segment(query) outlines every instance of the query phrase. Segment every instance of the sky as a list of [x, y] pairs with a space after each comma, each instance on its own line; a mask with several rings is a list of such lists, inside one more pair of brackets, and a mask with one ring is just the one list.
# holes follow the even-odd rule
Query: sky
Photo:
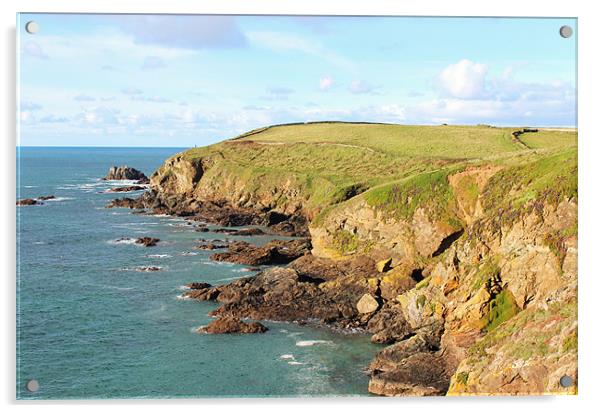
[[[113, 15], [29, 14], [18, 15], [18, 144], [26, 146], [150, 146], [186, 147], [207, 145], [259, 127], [283, 123], [328, 120], [380, 122], [407, 124], [488, 124], [502, 126], [576, 126], [576, 20], [570, 19], [266, 16]], [[571, 25], [575, 34], [566, 40], [559, 35], [561, 25]], [[33, 19], [40, 27], [36, 34], [26, 33], [25, 24]]]

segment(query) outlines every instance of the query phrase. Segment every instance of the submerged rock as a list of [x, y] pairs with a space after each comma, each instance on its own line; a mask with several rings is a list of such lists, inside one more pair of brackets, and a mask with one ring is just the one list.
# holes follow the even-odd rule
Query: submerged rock
[[156, 246], [160, 239], [156, 238], [148, 237], [141, 237], [136, 240], [136, 244], [140, 244], [146, 247], [149, 247]]
[[224, 317], [220, 317], [211, 322], [209, 325], [199, 328], [197, 332], [202, 332], [212, 334], [224, 334], [241, 333], [245, 334], [254, 333], [264, 333], [269, 329], [259, 322], [254, 322], [246, 323], [235, 317], [226, 316]]
[[135, 191], [144, 190], [146, 189], [146, 187], [138, 185], [131, 185], [133, 186], [128, 186], [122, 187], [112, 188], [106, 191], [109, 192], [119, 193], [124, 192], [131, 192]]
[[30, 198], [27, 198], [19, 200], [16, 203], [17, 206], [24, 206], [37, 205], [42, 204], [42, 203], [35, 199]]

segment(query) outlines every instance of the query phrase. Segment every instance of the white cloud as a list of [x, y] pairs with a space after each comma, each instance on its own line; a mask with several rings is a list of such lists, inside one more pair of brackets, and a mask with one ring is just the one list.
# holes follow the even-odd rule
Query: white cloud
[[85, 94], [81, 94], [77, 95], [73, 98], [75, 101], [84, 102], [88, 101], [88, 102], [97, 100], [93, 97]]
[[122, 93], [128, 95], [140, 95], [143, 93], [140, 89], [133, 87], [127, 87], [122, 89]]
[[20, 110], [23, 111], [32, 111], [39, 110], [43, 107], [41, 105], [35, 102], [29, 101], [21, 101], [20, 104]]
[[37, 42], [29, 41], [23, 45], [22, 50], [25, 55], [35, 58], [45, 60], [49, 59], [49, 57], [40, 45]]
[[366, 81], [362, 80], [352, 80], [350, 84], [348, 89], [351, 93], [356, 94], [366, 94], [375, 93], [377, 88], [371, 84]]
[[288, 100], [289, 96], [294, 92], [292, 89], [286, 87], [278, 86], [270, 86], [266, 88], [266, 95], [262, 99], [271, 100]]
[[335, 84], [335, 80], [330, 76], [325, 76], [319, 79], [319, 89], [322, 91], [327, 91], [331, 89]]
[[107, 18], [118, 22], [123, 32], [133, 36], [135, 43], [142, 44], [158, 45], [170, 48], [192, 49], [245, 47], [247, 43], [246, 38], [238, 25], [235, 17], [231, 16], [168, 15], [148, 15], [112, 15]]
[[486, 88], [486, 77], [488, 69], [486, 65], [474, 62], [464, 59], [456, 63], [450, 65], [441, 72], [438, 78], [440, 90], [441, 94], [446, 97], [464, 99], [476, 99], [485, 97], [487, 93]]
[[158, 103], [168, 103], [172, 101], [168, 99], [160, 96], [149, 96], [133, 95], [130, 100], [137, 101], [149, 102]]

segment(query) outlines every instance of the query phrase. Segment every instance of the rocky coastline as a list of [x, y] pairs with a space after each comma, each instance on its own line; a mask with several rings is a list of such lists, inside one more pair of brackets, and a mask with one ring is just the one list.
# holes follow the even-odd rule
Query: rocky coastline
[[[201, 241], [200, 249], [216, 250], [210, 259], [261, 267], [257, 274], [217, 286], [195, 281], [183, 295], [192, 299], [215, 301], [221, 305], [209, 314], [217, 319], [201, 331], [209, 333], [250, 333], [266, 331], [255, 322], [265, 320], [320, 324], [337, 330], [369, 333], [373, 342], [387, 345], [365, 369], [370, 376], [369, 392], [384, 396], [496, 394], [576, 394], [576, 366], [577, 199], [572, 186], [573, 168], [549, 181], [562, 184], [531, 188], [532, 181], [522, 177], [541, 165], [536, 162], [503, 167], [492, 163], [468, 165], [435, 174], [406, 188], [387, 186], [386, 203], [379, 204], [383, 188], [365, 194], [351, 190], [337, 205], [318, 211], [303, 203], [301, 189], [282, 186], [267, 191], [236, 188], [233, 178], [221, 174], [218, 161], [209, 159], [191, 160], [180, 154], [169, 159], [150, 178], [150, 188], [138, 197], [111, 200], [107, 208], [124, 207], [140, 213], [175, 215], [186, 219], [197, 232], [209, 232], [208, 224], [223, 227], [228, 235], [266, 235], [294, 237], [290, 240], [274, 239], [259, 247], [243, 241]], [[561, 375], [571, 375], [575, 384], [563, 389], [558, 382]], [[508, 193], [520, 200], [521, 204], [509, 202]], [[231, 228], [243, 226], [262, 227], [258, 230]], [[224, 185], [213, 183], [217, 175]]]

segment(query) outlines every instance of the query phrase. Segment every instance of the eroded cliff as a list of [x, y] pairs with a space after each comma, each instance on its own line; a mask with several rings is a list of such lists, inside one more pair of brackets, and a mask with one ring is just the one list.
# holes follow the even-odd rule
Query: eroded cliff
[[[343, 135], [332, 135], [338, 125], [325, 124], [268, 129], [209, 147], [190, 150], [172, 157], [151, 176], [151, 191], [141, 205], [170, 213], [194, 216], [226, 210], [247, 218], [223, 222], [227, 225], [265, 224], [309, 228], [313, 254], [299, 258], [284, 269], [268, 270], [257, 276], [201, 291], [196, 298], [217, 300], [223, 304], [214, 315], [302, 321], [315, 320], [341, 328], [359, 328], [373, 333], [373, 341], [390, 344], [370, 364], [370, 392], [385, 395], [576, 393], [577, 369], [577, 179], [576, 134], [571, 132], [539, 132], [523, 139], [520, 146], [512, 141], [511, 129], [484, 128], [378, 129], [376, 136], [368, 125], [345, 125]], [[573, 378], [573, 385], [562, 389], [558, 381], [564, 374]], [[427, 140], [427, 146], [416, 148], [415, 139]]]

